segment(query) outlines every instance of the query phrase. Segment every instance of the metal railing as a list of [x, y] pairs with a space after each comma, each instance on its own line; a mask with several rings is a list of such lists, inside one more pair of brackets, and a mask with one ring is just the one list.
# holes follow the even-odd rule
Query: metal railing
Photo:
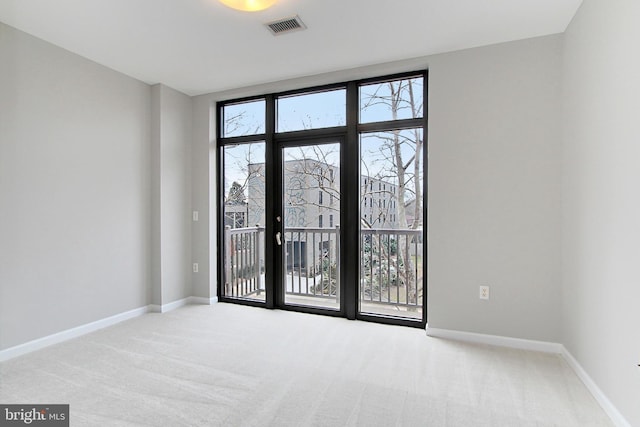
[[[422, 307], [423, 264], [422, 259], [422, 230], [404, 229], [360, 229], [360, 303], [392, 306], [396, 309], [415, 310]], [[301, 228], [285, 228], [283, 238], [286, 294], [303, 297], [333, 299], [340, 301], [340, 238], [340, 228]], [[228, 225], [225, 229], [225, 276], [224, 295], [232, 297], [264, 299], [264, 248], [265, 228], [261, 226], [231, 229]]]
[[406, 229], [361, 229], [360, 278], [360, 300], [367, 303], [391, 305], [408, 309], [414, 309], [422, 306], [422, 278], [423, 274], [422, 251], [422, 230]]
[[339, 257], [340, 251], [339, 240], [340, 226], [333, 228], [285, 228], [284, 234], [286, 277], [286, 293], [292, 295], [298, 295], [322, 298], [334, 298], [339, 302]]
[[243, 228], [233, 228], [225, 226], [225, 278], [224, 295], [232, 297], [245, 297], [249, 295], [260, 295], [264, 290], [264, 237], [265, 227], [258, 226]]

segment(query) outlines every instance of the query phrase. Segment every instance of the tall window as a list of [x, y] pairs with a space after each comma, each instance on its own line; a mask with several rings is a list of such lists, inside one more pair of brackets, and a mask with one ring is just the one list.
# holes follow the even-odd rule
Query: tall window
[[270, 306], [304, 307], [309, 311], [334, 310], [347, 317], [421, 326], [426, 323], [425, 266], [426, 261], [423, 231], [425, 226], [426, 134], [427, 72], [422, 71], [220, 102], [217, 107], [218, 180], [217, 191], [221, 208], [218, 215], [219, 256], [218, 277], [220, 300]]
[[[383, 315], [388, 314], [387, 307], [393, 305], [403, 317], [421, 319], [424, 314], [424, 249], [422, 236], [424, 221], [423, 204], [425, 149], [423, 135], [426, 128], [423, 115], [424, 91], [424, 79], [417, 75], [403, 78], [378, 80], [360, 86], [360, 147], [361, 169], [366, 170], [370, 177], [378, 182], [378, 207], [377, 218], [371, 220], [370, 230], [363, 225], [361, 229], [362, 264], [360, 277], [361, 289], [361, 312]], [[362, 224], [367, 224], [365, 216]]]

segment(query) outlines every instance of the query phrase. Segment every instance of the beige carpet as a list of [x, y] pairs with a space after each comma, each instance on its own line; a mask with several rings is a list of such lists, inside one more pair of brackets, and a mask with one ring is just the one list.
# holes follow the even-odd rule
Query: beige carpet
[[430, 338], [422, 330], [226, 304], [207, 306], [187, 306], [166, 314], [151, 314], [0, 364], [0, 403], [70, 403], [72, 426], [494, 426], [611, 426], [611, 422], [561, 356]]

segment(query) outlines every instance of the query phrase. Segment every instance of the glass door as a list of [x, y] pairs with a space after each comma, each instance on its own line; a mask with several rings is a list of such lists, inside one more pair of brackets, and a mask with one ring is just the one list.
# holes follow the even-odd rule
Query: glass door
[[282, 273], [279, 282], [285, 305], [314, 307], [339, 311], [340, 307], [340, 168], [340, 142], [336, 141], [301, 145], [294, 143], [282, 146], [281, 159], [282, 217], [276, 219], [281, 227], [276, 233], [276, 239], [282, 251]]

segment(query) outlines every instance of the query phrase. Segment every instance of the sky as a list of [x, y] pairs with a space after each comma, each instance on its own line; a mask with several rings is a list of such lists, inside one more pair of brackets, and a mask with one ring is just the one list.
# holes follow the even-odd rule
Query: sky
[[[344, 126], [346, 122], [346, 89], [337, 89], [335, 90], [278, 98], [276, 107], [277, 125], [277, 132], [281, 132], [338, 126]], [[264, 133], [265, 112], [266, 104], [264, 100], [256, 100], [242, 103], [229, 104], [224, 107], [224, 137], [231, 137]], [[360, 123], [369, 123], [393, 119], [389, 105], [375, 101], [380, 97], [387, 97], [391, 95], [387, 84], [372, 84], [361, 86], [359, 95], [360, 101]], [[412, 79], [417, 90], [414, 90], [414, 104], [420, 106], [418, 117], [422, 116], [422, 79]], [[414, 117], [410, 108], [399, 107], [397, 119], [406, 119]], [[241, 121], [233, 119], [242, 115]]]

